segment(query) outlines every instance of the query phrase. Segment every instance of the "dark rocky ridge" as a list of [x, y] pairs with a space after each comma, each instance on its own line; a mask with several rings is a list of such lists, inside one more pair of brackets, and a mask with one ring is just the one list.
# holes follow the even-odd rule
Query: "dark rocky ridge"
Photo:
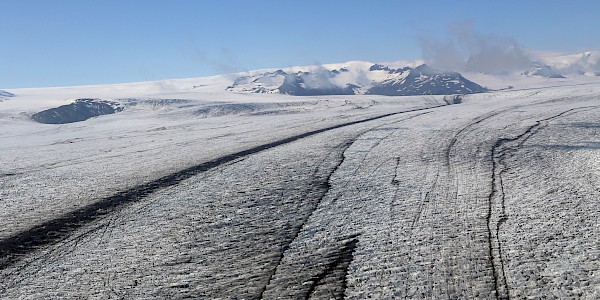
[[47, 124], [63, 124], [84, 121], [90, 118], [102, 115], [111, 114], [122, 111], [122, 107], [120, 107], [115, 103], [97, 99], [77, 99], [76, 101], [70, 104], [57, 107], [35, 113], [30, 117], [37, 122]]
[[16, 95], [14, 94], [4, 90], [0, 90], [0, 97], [13, 97]]
[[439, 95], [462, 94], [468, 94], [486, 92], [487, 89], [463, 77], [460, 73], [454, 72], [441, 72], [426, 65], [422, 65], [412, 69], [408, 68], [398, 69], [388, 69], [388, 72], [401, 73], [408, 72], [407, 76], [399, 80], [395, 78], [386, 80], [370, 88], [365, 94], [372, 95], [400, 96], [419, 95]]
[[[339, 95], [354, 95], [358, 94], [398, 96], [468, 94], [486, 92], [487, 89], [463, 77], [460, 73], [439, 71], [425, 65], [414, 68], [407, 67], [395, 69], [379, 64], [375, 64], [366, 69], [356, 71], [363, 72], [364, 78], [358, 79], [358, 77], [335, 78], [342, 74], [351, 71], [344, 67], [339, 69], [330, 70], [321, 67], [314, 71], [290, 73], [280, 70], [247, 76], [238, 77], [227, 90], [235, 92], [248, 93], [275, 93], [299, 96]], [[369, 74], [382, 71], [387, 73], [386, 79], [373, 80], [369, 83]], [[375, 76], [370, 78], [381, 78], [381, 73]]]

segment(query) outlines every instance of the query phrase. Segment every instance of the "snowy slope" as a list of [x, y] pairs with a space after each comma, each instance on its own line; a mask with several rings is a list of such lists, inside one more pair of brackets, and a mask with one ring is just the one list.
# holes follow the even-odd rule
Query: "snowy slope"
[[600, 51], [588, 51], [586, 52], [571, 54], [547, 55], [540, 55], [539, 59], [546, 64], [550, 66], [554, 69], [564, 74], [579, 74], [591, 76], [600, 76]]
[[[15, 96], [0, 103], [0, 299], [113, 298], [171, 299], [175, 298], [224, 299], [413, 298], [491, 299], [504, 298], [598, 298], [600, 232], [598, 228], [600, 191], [599, 137], [600, 79], [592, 76], [549, 78], [539, 76], [466, 74], [466, 78], [493, 90], [453, 98], [441, 95], [397, 96], [365, 95], [316, 95], [300, 97], [278, 93], [227, 90], [239, 77], [241, 85], [269, 88], [283, 85], [286, 77], [275, 69], [221, 76], [111, 85], [10, 90]], [[449, 82], [456, 79], [414, 67], [352, 63], [281, 70], [303, 83], [321, 89], [355, 82], [359, 93], [367, 93], [374, 81], [403, 89], [403, 79], [414, 83]], [[32, 121], [33, 115], [67, 106], [67, 116], [83, 101], [86, 111], [97, 115], [79, 123], [45, 124]], [[90, 105], [104, 103], [122, 111], [102, 115], [104, 107]], [[328, 79], [315, 82], [306, 72]]]
[[299, 96], [316, 95], [342, 95], [363, 94], [396, 96], [443, 94], [466, 94], [484, 92], [486, 89], [466, 79], [456, 72], [443, 72], [423, 65], [413, 68], [409, 67], [395, 68], [378, 64], [352, 62], [335, 68], [327, 68], [323, 66], [317, 66], [303, 71], [287, 70], [279, 70], [238, 77], [227, 89], [233, 92], [270, 93], [279, 93]]
[[122, 111], [123, 107], [118, 103], [96, 99], [76, 99], [73, 103], [41, 111], [36, 113], [31, 116], [32, 119], [40, 123], [51, 124], [63, 124], [84, 121], [90, 118], [103, 115], [116, 113]]
[[545, 65], [541, 63], [534, 63], [531, 69], [526, 71], [522, 73], [522, 75], [529, 76], [537, 76], [549, 78], [565, 78], [565, 76], [556, 71], [551, 67], [547, 65]]
[[390, 96], [413, 95], [440, 95], [481, 93], [487, 91], [487, 89], [465, 78], [460, 74], [456, 72], [441, 72], [426, 65], [422, 65], [415, 68], [405, 68], [401, 70], [396, 69], [395, 72], [401, 71], [398, 77], [384, 80], [383, 82], [377, 83], [364, 94], [372, 95], [386, 95]]
[[[391, 91], [387, 90], [384, 94], [404, 95], [427, 94], [461, 94], [481, 92], [485, 88], [493, 89], [524, 88], [562, 85], [588, 84], [598, 81], [600, 51], [591, 51], [583, 53], [570, 55], [538, 55], [533, 59], [540, 62], [534, 64], [530, 69], [507, 75], [493, 75], [470, 72], [462, 74], [443, 71], [434, 71], [435, 75], [419, 73], [417, 68], [423, 61], [401, 61], [376, 64], [371, 62], [353, 61], [344, 63], [274, 69], [266, 69], [218, 76], [93, 86], [16, 89], [9, 91], [1, 90], [2, 111], [13, 110], [32, 114], [42, 109], [47, 109], [69, 104], [80, 98], [95, 98], [113, 101], [126, 98], [163, 98], [226, 102], [250, 99], [281, 99], [282, 94], [300, 94], [304, 95], [327, 94], [380, 94], [375, 91], [386, 85], [394, 86], [402, 82], [403, 86]], [[447, 88], [436, 93], [432, 90], [434, 86]], [[255, 98], [256, 94], [275, 94], [268, 96]], [[283, 86], [287, 75], [289, 84]]]
[[16, 96], [14, 94], [7, 91], [1, 90], [0, 91], [0, 102], [4, 101], [2, 100], [7, 100], [11, 97], [12, 97]]
[[14, 97], [15, 95], [9, 92], [2, 90], [0, 90], [0, 97]]
[[[384, 97], [376, 95], [312, 96], [211, 93], [208, 86], [194, 88], [201, 80], [173, 82], [181, 90], [152, 95], [156, 83], [136, 84], [112, 93], [110, 87], [22, 90], [13, 100], [0, 103], [0, 251], [0, 298], [200, 298], [294, 299], [339, 297], [348, 299], [383, 298], [507, 298], [596, 298], [600, 266], [597, 257], [600, 238], [596, 221], [600, 216], [598, 208], [598, 115], [600, 84], [495, 91], [464, 96], [460, 105], [445, 105], [443, 96]], [[117, 101], [126, 108], [121, 112], [61, 125], [35, 123], [20, 114], [20, 108], [35, 111], [66, 98], [94, 95]], [[15, 106], [22, 96], [28, 105]]]

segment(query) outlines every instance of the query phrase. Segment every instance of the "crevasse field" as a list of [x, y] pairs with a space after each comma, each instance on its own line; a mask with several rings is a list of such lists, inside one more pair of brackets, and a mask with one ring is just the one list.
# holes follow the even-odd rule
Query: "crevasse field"
[[[231, 78], [219, 77], [101, 86], [9, 90], [16, 96], [0, 98], [0, 299], [92, 298], [103, 299], [157, 298], [240, 299], [406, 298], [497, 299], [515, 298], [600, 299], [600, 82], [597, 78], [553, 79], [520, 79], [506, 90], [508, 78], [468, 77], [493, 89], [489, 92], [462, 96], [454, 105], [444, 96], [415, 96], [397, 97], [364, 95], [299, 97], [275, 94], [243, 94], [224, 90]], [[30, 120], [33, 113], [70, 103], [77, 98], [97, 98], [116, 102], [124, 111], [69, 124], [41, 124]]]

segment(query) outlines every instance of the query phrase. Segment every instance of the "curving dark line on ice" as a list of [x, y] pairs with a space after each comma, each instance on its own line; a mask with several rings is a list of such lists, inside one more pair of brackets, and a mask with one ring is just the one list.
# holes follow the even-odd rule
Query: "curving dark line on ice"
[[[505, 201], [504, 190], [501, 176], [504, 171], [501, 167], [503, 160], [507, 153], [516, 151], [522, 147], [524, 143], [538, 132], [547, 126], [547, 122], [554, 120], [579, 111], [589, 110], [598, 108], [598, 106], [588, 106], [570, 109], [544, 119], [535, 121], [535, 124], [531, 125], [522, 133], [514, 137], [498, 139], [492, 147], [490, 157], [492, 161], [491, 180], [491, 191], [488, 197], [488, 210], [486, 218], [488, 237], [488, 242], [489, 260], [491, 265], [496, 299], [510, 300], [510, 288], [506, 276], [506, 269], [502, 253], [503, 246], [499, 237], [501, 225], [508, 220]], [[495, 214], [499, 215], [495, 225], [492, 216], [494, 212], [494, 199], [499, 195], [501, 210]], [[517, 145], [511, 147], [507, 144], [517, 142]]]
[[231, 154], [197, 165], [187, 168], [177, 172], [131, 188], [60, 216], [42, 223], [31, 228], [4, 239], [0, 241], [0, 269], [4, 269], [17, 262], [24, 256], [44, 246], [55, 243], [67, 237], [70, 233], [87, 224], [117, 210], [127, 204], [136, 202], [161, 189], [176, 185], [186, 179], [244, 157], [328, 131], [384, 118], [400, 114], [426, 110], [441, 107], [446, 105], [439, 105], [390, 113], [327, 127], [307, 132]]
[[[314, 295], [319, 285], [326, 285], [325, 280], [328, 276], [332, 276], [334, 281], [328, 288], [332, 294], [329, 298], [341, 299], [345, 299], [347, 286], [348, 269], [354, 258], [354, 252], [357, 246], [359, 234], [355, 234], [345, 238], [348, 239], [335, 255], [335, 259], [331, 262], [325, 270], [313, 278], [312, 282], [306, 294], [305, 299], [307, 300], [314, 297], [319, 298], [324, 298], [324, 295]], [[336, 272], [340, 274], [335, 274]]]

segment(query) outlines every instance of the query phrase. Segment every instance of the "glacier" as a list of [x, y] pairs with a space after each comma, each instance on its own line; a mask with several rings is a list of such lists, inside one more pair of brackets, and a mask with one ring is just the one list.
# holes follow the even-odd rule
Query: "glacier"
[[[367, 93], [370, 84], [399, 76], [403, 67], [360, 62], [310, 68], [261, 70], [243, 74], [110, 85], [52, 88], [7, 89], [13, 95], [0, 102], [0, 299], [85, 298], [315, 299], [414, 298], [563, 298], [594, 299], [600, 296], [599, 190], [600, 174], [600, 80], [596, 76], [576, 75], [553, 79], [542, 76], [463, 74], [487, 91], [438, 95], [387, 96]], [[305, 76], [316, 73], [328, 80], [310, 83], [321, 88], [352, 81], [358, 94], [313, 94], [297, 96], [278, 91], [286, 75]], [[116, 113], [98, 114], [77, 122], [36, 123], [36, 114], [81, 102], [110, 105]], [[420, 63], [401, 72], [417, 70]]]

